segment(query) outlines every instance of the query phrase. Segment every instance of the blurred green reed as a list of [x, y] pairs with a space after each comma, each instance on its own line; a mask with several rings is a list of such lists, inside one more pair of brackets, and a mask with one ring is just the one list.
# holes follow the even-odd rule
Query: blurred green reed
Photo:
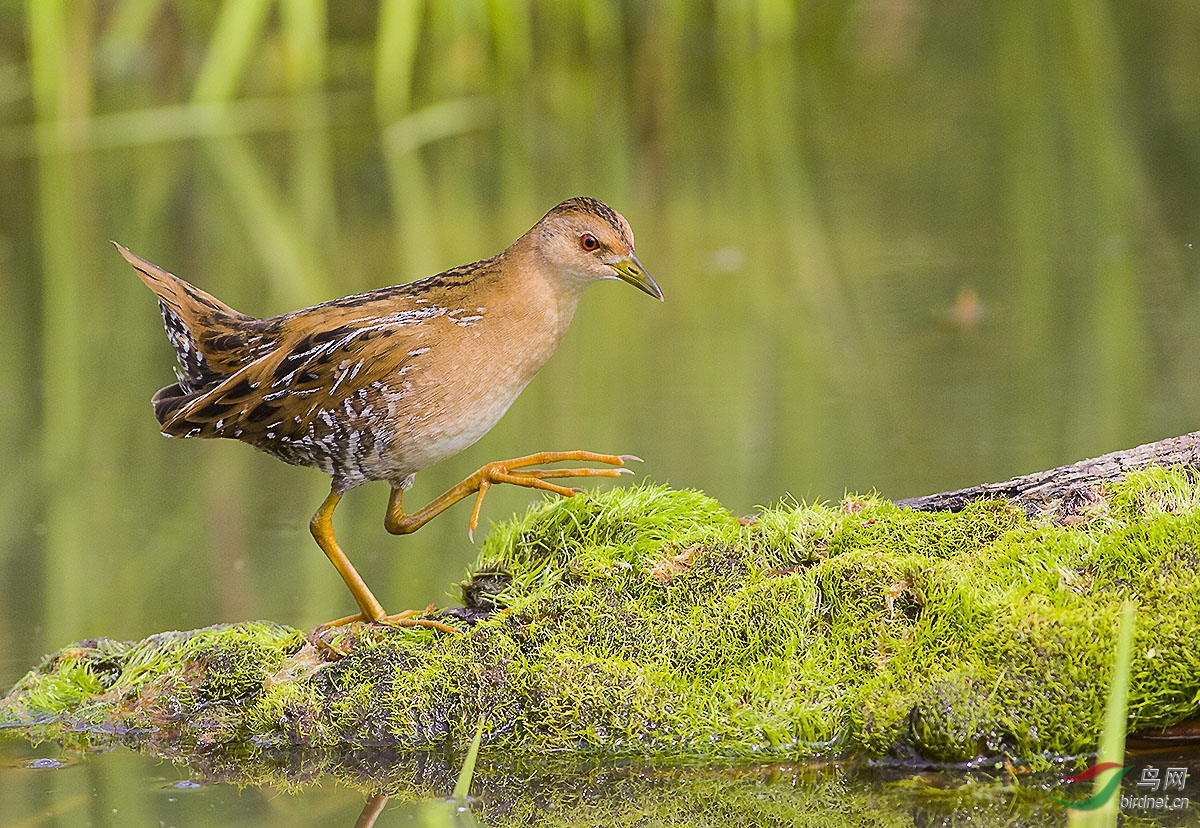
[[55, 126], [84, 117], [89, 110], [89, 66], [87, 55], [91, 32], [58, 1], [29, 4], [29, 76], [38, 137], [39, 224], [41, 229], [42, 345], [41, 378], [43, 384], [41, 442], [45, 532], [43, 540], [45, 581], [56, 586], [55, 609], [46, 620], [49, 632], [66, 635], [78, 627], [79, 613], [86, 605], [87, 582], [76, 562], [86, 535], [83, 514], [86, 492], [84, 481], [71, 470], [84, 448], [83, 435], [85, 416], [83, 319], [88, 300], [86, 284], [76, 276], [83, 272], [79, 223], [87, 208], [80, 198], [80, 182], [74, 158], [58, 149]]
[[[197, 73], [191, 93], [191, 101], [195, 103], [221, 103], [233, 98], [264, 32], [268, 15], [275, 3], [270, 0], [226, 0], [221, 6], [203, 61]], [[286, 15], [285, 20], [293, 16]]]

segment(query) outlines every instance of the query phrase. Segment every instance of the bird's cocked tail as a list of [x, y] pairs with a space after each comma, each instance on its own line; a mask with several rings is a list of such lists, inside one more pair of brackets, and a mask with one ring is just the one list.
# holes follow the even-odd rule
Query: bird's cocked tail
[[244, 358], [248, 328], [260, 321], [236, 311], [219, 300], [114, 242], [119, 252], [134, 268], [142, 280], [157, 296], [168, 338], [177, 356], [176, 383], [158, 390], [152, 398], [156, 419], [164, 425], [175, 412], [204, 390], [218, 384], [240, 368]]

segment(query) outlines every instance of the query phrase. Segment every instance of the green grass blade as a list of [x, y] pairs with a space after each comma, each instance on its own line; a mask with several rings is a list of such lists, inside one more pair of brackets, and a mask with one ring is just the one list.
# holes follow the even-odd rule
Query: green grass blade
[[[1125, 602], [1120, 611], [1118, 636], [1109, 693], [1096, 763], [1123, 762], [1127, 721], [1127, 703], [1130, 686], [1133, 642], [1136, 623], [1136, 606], [1131, 602]], [[1118, 812], [1118, 796], [1114, 794], [1103, 805], [1093, 811], [1070, 811], [1069, 824], [1075, 828], [1116, 828]], [[1094, 781], [1094, 796], [1100, 795], [1111, 782], [1113, 772], [1099, 774]]]
[[481, 716], [476, 732], [471, 742], [453, 792], [453, 798], [460, 801], [468, 795], [473, 776], [485, 722], [485, 718]]

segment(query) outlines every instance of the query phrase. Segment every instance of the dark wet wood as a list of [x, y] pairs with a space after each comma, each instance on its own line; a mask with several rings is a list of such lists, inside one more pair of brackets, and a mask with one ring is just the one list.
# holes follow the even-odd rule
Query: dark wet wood
[[1048, 470], [1012, 478], [1004, 482], [983, 484], [967, 488], [894, 501], [899, 505], [921, 511], [959, 511], [972, 501], [990, 498], [1005, 498], [1018, 502], [1033, 511], [1066, 500], [1087, 498], [1087, 490], [1099, 482], [1124, 478], [1129, 472], [1152, 465], [1181, 466], [1200, 469], [1200, 431], [1198, 431], [1085, 460]]
[[1168, 747], [1191, 746], [1200, 744], [1200, 719], [1189, 719], [1168, 727], [1131, 733], [1127, 736], [1126, 743], [1130, 749], [1150, 749]]

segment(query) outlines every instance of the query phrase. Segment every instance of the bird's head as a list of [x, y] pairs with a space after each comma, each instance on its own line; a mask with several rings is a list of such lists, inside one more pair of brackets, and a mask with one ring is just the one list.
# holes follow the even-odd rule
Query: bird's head
[[555, 207], [533, 228], [534, 243], [543, 260], [560, 273], [584, 283], [608, 279], [621, 279], [662, 301], [662, 291], [642, 266], [635, 253], [633, 233], [627, 221], [618, 213], [599, 200], [585, 197], [568, 199]]

